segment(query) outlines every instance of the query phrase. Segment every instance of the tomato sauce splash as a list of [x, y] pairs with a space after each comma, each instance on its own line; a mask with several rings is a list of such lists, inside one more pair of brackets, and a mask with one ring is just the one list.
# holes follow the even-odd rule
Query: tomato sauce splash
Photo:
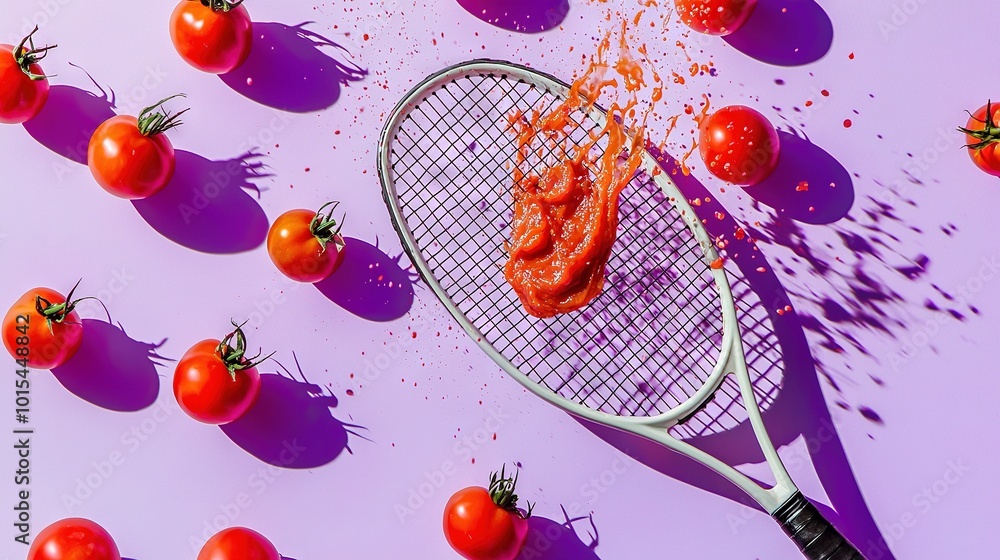
[[[652, 103], [647, 107], [640, 123], [636, 122], [637, 94], [646, 84], [645, 70], [651, 66], [647, 57], [634, 58], [627, 44], [626, 23], [622, 23], [618, 61], [609, 65], [605, 55], [611, 44], [611, 34], [606, 34], [584, 75], [574, 82], [566, 100], [545, 115], [535, 110], [529, 117], [517, 111], [509, 116], [510, 129], [516, 135], [518, 147], [512, 192], [514, 207], [511, 236], [506, 245], [509, 256], [503, 273], [530, 315], [546, 318], [580, 309], [600, 294], [604, 287], [606, 265], [617, 235], [619, 198], [622, 191], [634, 177], [642, 161], [646, 121], [656, 101], [662, 98], [662, 80], [653, 72]], [[628, 96], [626, 104], [612, 103], [602, 126], [588, 132], [586, 140], [579, 142], [570, 139], [606, 87], [619, 88], [619, 76]], [[543, 172], [528, 171], [530, 161], [542, 161]], [[635, 124], [627, 132], [625, 123]]]

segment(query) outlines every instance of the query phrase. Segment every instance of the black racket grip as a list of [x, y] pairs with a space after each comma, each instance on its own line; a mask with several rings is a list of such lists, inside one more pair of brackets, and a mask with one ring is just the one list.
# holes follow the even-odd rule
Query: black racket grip
[[792, 539], [807, 558], [811, 560], [865, 560], [864, 556], [827, 520], [821, 514], [816, 507], [798, 491], [774, 512], [773, 516], [781, 525], [786, 534]]

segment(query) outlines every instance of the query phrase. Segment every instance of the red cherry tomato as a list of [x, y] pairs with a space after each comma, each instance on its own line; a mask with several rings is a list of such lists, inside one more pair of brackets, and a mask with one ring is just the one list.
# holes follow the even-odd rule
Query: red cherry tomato
[[748, 107], [736, 105], [722, 108], [703, 120], [700, 126], [700, 154], [709, 171], [721, 179], [735, 184], [747, 186], [758, 184], [768, 177], [777, 166], [779, 155], [779, 138], [776, 130], [762, 114]]
[[43, 529], [33, 540], [27, 555], [27, 560], [121, 560], [119, 549], [110, 534], [97, 523], [84, 518], [68, 518], [56, 522]]
[[234, 421], [244, 415], [255, 403], [260, 391], [260, 376], [255, 366], [264, 360], [248, 359], [245, 354], [246, 340], [240, 325], [234, 324], [235, 330], [221, 341], [212, 339], [202, 341], [190, 348], [177, 364], [173, 381], [174, 395], [181, 408], [192, 418], [207, 424], [224, 424]]
[[[285, 213], [278, 217], [270, 228], [267, 240], [268, 252], [272, 261], [280, 271], [288, 277], [299, 282], [316, 283], [329, 277], [339, 266], [345, 245], [344, 240], [340, 234], [343, 218], [340, 224], [331, 216], [339, 203], [332, 202], [325, 205], [317, 212], [306, 210], [293, 210]], [[325, 215], [323, 211], [329, 206], [330, 210]]]
[[57, 45], [35, 49], [32, 36], [38, 31], [38, 26], [16, 46], [0, 43], [0, 123], [11, 124], [21, 124], [36, 116], [41, 110], [47, 100], [49, 92], [49, 83], [42, 69], [37, 62], [45, 57], [48, 51]]
[[83, 328], [79, 315], [74, 309], [79, 300], [72, 300], [75, 286], [66, 298], [53, 289], [41, 287], [30, 290], [20, 297], [8, 311], [2, 322], [3, 342], [9, 353], [25, 367], [37, 369], [50, 369], [64, 365], [77, 351], [83, 338]]
[[958, 129], [966, 135], [966, 146], [973, 162], [983, 171], [994, 176], [1000, 176], [1000, 154], [997, 149], [1000, 138], [1000, 129], [997, 125], [1000, 120], [1000, 106], [993, 106], [990, 101], [970, 116], [965, 128]]
[[235, 527], [222, 530], [207, 541], [199, 553], [197, 560], [280, 560], [280, 556], [274, 545], [260, 533], [246, 528]]
[[206, 6], [200, 0], [181, 0], [175, 9], [170, 20], [171, 37], [175, 48], [182, 58], [192, 66], [202, 71], [214, 74], [222, 74], [230, 72], [242, 64], [250, 54], [252, 43], [252, 23], [246, 9], [238, 2], [230, 2], [226, 0], [205, 0]]
[[445, 535], [452, 548], [467, 560], [515, 560], [527, 539], [528, 527], [527, 518], [530, 514], [530, 506], [527, 514], [522, 514], [517, 508], [517, 497], [515, 493], [516, 477], [507, 478], [502, 470], [500, 476], [493, 472], [489, 489], [480, 487], [469, 487], [455, 493], [445, 507], [443, 523]]
[[169, 183], [175, 169], [175, 154], [171, 143], [164, 133], [181, 124], [179, 118], [186, 110], [173, 114], [161, 109], [164, 102], [178, 96], [172, 96], [144, 109], [137, 118], [130, 116], [115, 116], [102, 123], [91, 137], [88, 150], [88, 166], [100, 186], [113, 195], [126, 199], [143, 199], [158, 192]]
[[695, 31], [711, 35], [723, 36], [731, 34], [740, 28], [748, 20], [757, 4], [757, 0], [675, 0], [675, 5], [679, 16], [684, 23]]

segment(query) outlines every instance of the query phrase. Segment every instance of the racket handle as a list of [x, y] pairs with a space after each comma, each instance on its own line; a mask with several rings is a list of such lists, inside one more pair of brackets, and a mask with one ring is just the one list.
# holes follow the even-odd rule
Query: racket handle
[[804, 497], [801, 492], [797, 491], [794, 495], [774, 512], [773, 516], [782, 526], [787, 535], [793, 540], [808, 559], [813, 560], [865, 560], [864, 556], [826, 519], [822, 515], [815, 506]]

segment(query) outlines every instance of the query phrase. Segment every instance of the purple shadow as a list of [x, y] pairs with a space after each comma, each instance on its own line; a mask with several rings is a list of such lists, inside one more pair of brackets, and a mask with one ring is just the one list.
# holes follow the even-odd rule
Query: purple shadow
[[309, 22], [293, 26], [272, 22], [253, 22], [254, 43], [248, 59], [237, 69], [220, 77], [225, 84], [242, 95], [258, 103], [289, 112], [302, 113], [322, 110], [334, 105], [339, 98], [342, 88], [365, 78], [369, 72], [349, 62], [343, 62], [329, 55], [324, 48], [328, 47], [340, 55], [351, 56], [346, 48], [316, 33], [305, 29]]
[[489, 24], [506, 30], [523, 33], [538, 33], [558, 27], [565, 19], [569, 13], [570, 7], [568, 0], [458, 0], [459, 4], [472, 15]]
[[403, 269], [400, 264], [403, 255], [393, 258], [381, 251], [377, 246], [355, 238], [345, 238], [345, 249], [340, 266], [329, 278], [316, 284], [317, 289], [330, 300], [351, 313], [368, 320], [383, 322], [398, 319], [409, 311], [413, 303], [415, 276], [411, 271]]
[[155, 352], [165, 341], [155, 344], [142, 342], [132, 339], [119, 326], [93, 319], [83, 319], [84, 336], [79, 350], [66, 364], [52, 370], [53, 376], [72, 393], [86, 401], [109, 410], [128, 412], [141, 410], [155, 403], [159, 388], [159, 379], [156, 366], [162, 358]]
[[[598, 533], [592, 515], [570, 519], [563, 507], [563, 513], [567, 520], [563, 522], [533, 515], [528, 521], [529, 532], [525, 544], [516, 560], [601, 560], [595, 551], [598, 545]], [[589, 520], [591, 528], [587, 530], [590, 543], [583, 543], [573, 524], [583, 520]]]
[[[740, 246], [733, 240], [727, 250], [730, 265], [735, 265], [767, 310], [769, 321], [777, 338], [785, 373], [782, 385], [771, 405], [763, 412], [769, 435], [778, 448], [803, 436], [821, 445], [810, 445], [809, 451], [812, 463], [836, 511], [821, 504], [816, 504], [823, 514], [868, 557], [880, 560], [893, 560], [894, 556], [876, 524], [855, 478], [848, 458], [835, 428], [821, 388], [815, 362], [799, 316], [794, 313], [777, 314], [776, 309], [790, 302], [788, 295], [762, 253], [754, 250], [745, 239]], [[759, 510], [759, 506], [722, 476], [692, 460], [664, 450], [663, 446], [637, 436], [581, 420], [582, 424], [604, 440], [648, 466], [676, 479]], [[712, 198], [695, 209], [700, 217], [712, 217], [717, 211], [726, 215], [724, 219], [707, 219], [708, 232], [714, 236], [726, 234], [729, 239], [738, 224], [718, 201], [694, 176], [684, 176], [676, 160], [650, 146], [649, 150], [687, 198]], [[686, 439], [690, 443], [732, 464], [763, 461], [763, 454], [751, 444], [755, 441], [749, 423], [745, 422], [733, 429]]]
[[779, 66], [798, 66], [815, 62], [827, 54], [831, 47], [834, 33], [832, 21], [820, 5], [812, 0], [798, 0], [791, 2], [783, 0], [760, 0], [749, 20], [740, 29], [723, 39], [736, 49], [757, 60]]
[[284, 468], [305, 469], [326, 465], [338, 457], [348, 446], [348, 426], [333, 417], [330, 410], [338, 404], [336, 397], [324, 393], [318, 385], [301, 382], [278, 374], [262, 374], [260, 396], [254, 406], [241, 418], [229, 424], [221, 426], [222, 431], [236, 444], [255, 457], [266, 463]]
[[41, 112], [23, 125], [30, 136], [52, 151], [72, 161], [86, 165], [89, 141], [99, 125], [116, 114], [112, 102], [105, 93], [101, 96], [76, 87], [65, 85], [55, 85], [50, 88], [49, 97]]
[[133, 201], [134, 207], [146, 222], [165, 237], [183, 246], [206, 253], [226, 254], [248, 251], [256, 248], [264, 242], [269, 228], [268, 219], [258, 203], [246, 190], [259, 191], [252, 181], [267, 176], [257, 154], [249, 153], [229, 160], [213, 161], [187, 151], [176, 151], [177, 166], [173, 179], [162, 191], [146, 199]]
[[778, 167], [766, 180], [757, 185], [743, 189], [747, 196], [778, 211], [778, 216], [810, 224], [827, 224], [835, 222], [846, 216], [853, 205], [855, 196], [851, 174], [830, 154], [801, 137], [784, 131], [779, 131], [780, 157]]

